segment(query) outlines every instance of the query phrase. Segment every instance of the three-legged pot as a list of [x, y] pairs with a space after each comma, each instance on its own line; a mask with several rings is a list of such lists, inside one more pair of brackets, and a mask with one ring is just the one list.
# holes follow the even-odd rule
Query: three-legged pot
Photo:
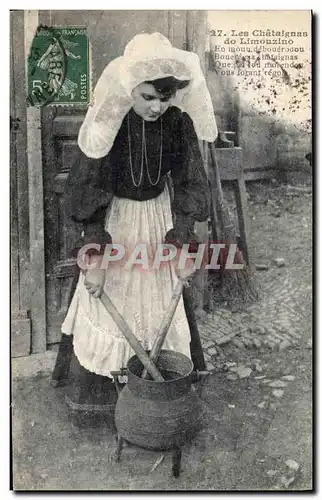
[[143, 367], [136, 355], [129, 360], [127, 367], [128, 382], [119, 395], [115, 411], [115, 423], [119, 436], [129, 442], [143, 448], [158, 450], [166, 450], [179, 448], [187, 442], [192, 440], [201, 429], [203, 425], [206, 411], [205, 403], [201, 400], [192, 384], [196, 377], [193, 371], [193, 365], [190, 359], [184, 355], [175, 351], [162, 350], [157, 365], [165, 380], [161, 382], [140, 378]]

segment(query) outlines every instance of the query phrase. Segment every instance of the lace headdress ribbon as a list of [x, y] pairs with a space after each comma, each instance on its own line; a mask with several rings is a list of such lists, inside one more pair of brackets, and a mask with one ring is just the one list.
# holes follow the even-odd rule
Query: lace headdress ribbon
[[159, 33], [136, 35], [127, 45], [123, 56], [117, 58], [108, 64], [98, 81], [94, 91], [93, 105], [89, 107], [84, 121], [79, 132], [78, 140], [79, 148], [90, 158], [100, 158], [106, 156], [110, 150], [124, 118], [133, 105], [133, 100], [131, 96], [133, 89], [142, 82], [172, 76], [179, 80], [190, 80], [190, 84], [183, 89], [178, 90], [171, 103], [189, 114], [193, 122], [198, 139], [213, 142], [217, 136], [217, 129], [212, 102], [200, 64], [197, 54], [175, 48], [166, 37]]

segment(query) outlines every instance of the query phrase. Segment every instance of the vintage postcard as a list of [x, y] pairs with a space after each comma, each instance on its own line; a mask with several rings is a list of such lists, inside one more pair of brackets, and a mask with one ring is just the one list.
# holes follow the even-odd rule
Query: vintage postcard
[[11, 262], [11, 380], [12, 464], [11, 489], [17, 491], [313, 491], [312, 434], [312, 28], [314, 19], [311, 10], [16, 10], [10, 12], [10, 196]]

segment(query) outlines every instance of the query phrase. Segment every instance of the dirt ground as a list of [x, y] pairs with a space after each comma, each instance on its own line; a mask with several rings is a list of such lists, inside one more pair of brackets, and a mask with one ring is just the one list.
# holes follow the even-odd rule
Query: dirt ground
[[[152, 467], [161, 456], [161, 452], [153, 452], [130, 446], [125, 448], [120, 464], [109, 460], [115, 447], [115, 435], [112, 422], [107, 420], [75, 421], [64, 402], [64, 390], [50, 387], [50, 368], [53, 364], [54, 356], [36, 370], [28, 369], [29, 358], [21, 358], [13, 361], [12, 431], [13, 435], [13, 486], [15, 490], [139, 490], [246, 491], [298, 490], [307, 491], [312, 489], [312, 333], [311, 274], [312, 270], [311, 233], [311, 195], [307, 189], [289, 192], [287, 187], [274, 184], [258, 184], [248, 187], [251, 243], [255, 263], [268, 263], [268, 270], [255, 272], [259, 286], [281, 296], [282, 307], [286, 294], [289, 299], [284, 307], [299, 311], [297, 327], [301, 333], [301, 338], [289, 348], [276, 350], [268, 347], [241, 349], [230, 343], [223, 345], [219, 354], [212, 361], [215, 368], [204, 391], [204, 398], [208, 406], [208, 415], [204, 428], [191, 445], [183, 447], [182, 472], [178, 479], [171, 477], [171, 457], [166, 453], [162, 462], [151, 472]], [[251, 368], [249, 375], [243, 378], [227, 377], [233, 363]], [[286, 265], [280, 268], [271, 264], [274, 257], [285, 257]], [[282, 380], [277, 392], [269, 384]], [[258, 305], [258, 316], [265, 305]]]

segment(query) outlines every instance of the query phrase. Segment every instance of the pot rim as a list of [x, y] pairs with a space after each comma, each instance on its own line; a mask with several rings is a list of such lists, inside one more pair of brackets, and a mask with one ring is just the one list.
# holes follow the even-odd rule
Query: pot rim
[[[194, 366], [192, 361], [189, 357], [182, 353], [178, 351], [166, 349], [162, 349], [159, 356], [160, 358], [164, 354], [168, 353], [172, 356], [174, 355], [178, 355], [183, 358], [190, 364], [189, 371], [184, 374], [178, 374], [179, 376], [175, 378], [171, 378], [170, 380], [158, 381], [153, 380], [149, 379], [143, 379], [132, 371], [130, 370], [129, 365], [132, 360], [136, 359], [142, 364], [139, 359], [137, 355], [135, 354], [129, 359], [127, 365], [128, 375], [136, 379], [140, 380], [144, 380], [145, 383], [159, 384], [163, 384], [167, 383], [167, 384], [188, 378], [191, 378], [192, 373], [194, 370]], [[150, 351], [146, 351], [148, 355]]]

